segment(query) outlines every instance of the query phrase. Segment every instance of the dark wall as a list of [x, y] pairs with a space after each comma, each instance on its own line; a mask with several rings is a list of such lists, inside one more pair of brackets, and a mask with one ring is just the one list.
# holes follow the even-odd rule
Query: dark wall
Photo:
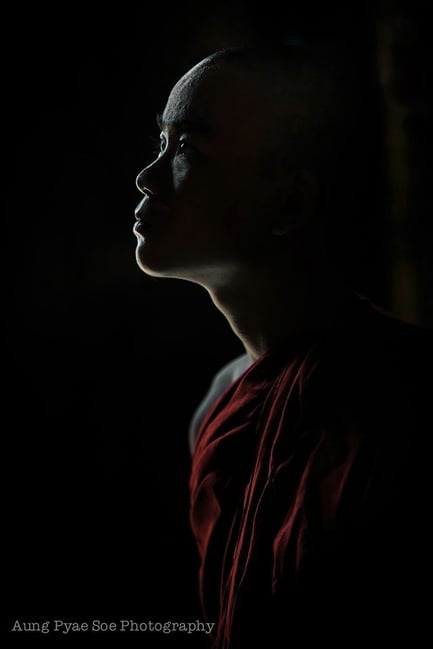
[[[44, 10], [35, 6], [8, 16], [10, 42], [6, 62], [11, 112], [6, 128], [13, 144], [11, 190], [5, 217], [8, 232], [6, 258], [11, 299], [6, 308], [4, 417], [6, 521], [7, 610], [6, 630], [14, 620], [121, 618], [189, 620], [200, 616], [196, 592], [197, 559], [188, 524], [188, 421], [215, 370], [243, 349], [202, 289], [178, 281], [149, 279], [139, 272], [134, 260], [133, 211], [139, 197], [133, 180], [149, 158], [147, 136], [155, 133], [154, 116], [163, 106], [170, 87], [192, 62], [220, 46], [300, 36], [335, 38], [352, 62], [365, 89], [365, 116], [371, 132], [381, 142], [384, 115], [375, 69], [376, 5], [363, 2], [353, 9], [307, 7], [278, 9], [276, 2], [259, 10], [246, 3], [190, 3], [156, 9], [109, 7], [98, 13], [72, 7]], [[360, 288], [389, 306], [386, 190], [382, 186], [385, 164], [380, 144], [375, 159], [366, 165], [364, 182], [371, 209], [364, 214], [358, 266]], [[421, 217], [417, 225], [430, 235], [431, 227]], [[431, 270], [424, 252], [424, 285]], [[160, 641], [185, 646], [169, 636]], [[424, 158], [417, 148], [420, 169]]]

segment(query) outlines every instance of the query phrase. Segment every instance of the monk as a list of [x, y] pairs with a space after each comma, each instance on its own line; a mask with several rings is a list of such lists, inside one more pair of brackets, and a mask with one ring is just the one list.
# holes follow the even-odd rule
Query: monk
[[349, 83], [329, 58], [302, 46], [230, 48], [213, 53], [193, 66], [174, 86], [159, 119], [160, 147], [157, 158], [137, 175], [137, 187], [144, 196], [135, 211], [136, 261], [146, 275], [182, 279], [202, 286], [229, 323], [246, 351], [219, 371], [191, 421], [191, 524], [201, 559], [198, 584], [205, 619], [215, 623], [211, 646], [215, 649], [302, 647], [314, 641], [327, 646], [350, 647], [373, 640], [384, 647], [397, 640], [416, 647], [430, 616], [420, 583], [427, 578], [430, 543], [429, 438], [432, 432], [432, 330], [402, 321], [353, 289], [344, 266], [338, 229], [349, 220], [357, 195], [349, 196], [342, 179], [351, 175], [345, 155], [356, 127]]

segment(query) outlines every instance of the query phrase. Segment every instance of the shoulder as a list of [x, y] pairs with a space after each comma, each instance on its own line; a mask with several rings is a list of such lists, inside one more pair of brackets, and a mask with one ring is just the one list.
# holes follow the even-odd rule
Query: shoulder
[[238, 356], [227, 363], [214, 374], [206, 393], [194, 412], [189, 427], [189, 445], [192, 453], [194, 449], [196, 435], [200, 425], [209, 409], [230, 385], [242, 375], [253, 362], [249, 355], [246, 353]]
[[221, 386], [224, 389], [231, 383], [241, 376], [252, 363], [251, 357], [246, 353], [236, 357], [227, 363], [215, 373], [210, 386], [218, 390]]

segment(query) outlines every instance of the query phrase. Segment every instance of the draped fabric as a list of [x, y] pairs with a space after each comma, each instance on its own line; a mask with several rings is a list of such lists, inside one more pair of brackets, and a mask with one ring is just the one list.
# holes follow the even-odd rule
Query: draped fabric
[[[244, 649], [257, 641], [267, 647], [299, 646], [314, 633], [346, 643], [348, 633], [380, 627], [387, 638], [391, 631], [384, 609], [384, 600], [400, 615], [421, 615], [410, 591], [420, 569], [426, 569], [422, 546], [426, 538], [426, 450], [432, 426], [427, 404], [432, 397], [431, 380], [422, 373], [432, 367], [432, 332], [402, 322], [377, 308], [366, 300], [357, 298], [341, 311], [333, 326], [323, 331], [293, 337], [259, 359], [221, 395], [202, 422], [192, 463], [190, 483], [192, 528], [200, 555], [199, 589], [205, 618], [216, 623], [212, 646], [219, 649]], [[422, 418], [429, 415], [427, 428]], [[408, 511], [413, 517], [408, 525]]]

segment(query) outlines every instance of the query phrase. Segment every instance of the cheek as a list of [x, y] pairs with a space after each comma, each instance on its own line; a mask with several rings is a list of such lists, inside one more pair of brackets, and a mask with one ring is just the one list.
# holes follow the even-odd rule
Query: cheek
[[245, 179], [241, 177], [233, 184], [225, 194], [226, 213], [225, 215], [227, 227], [231, 229], [239, 237], [252, 235], [256, 229], [260, 214], [262, 210], [260, 203], [259, 181], [251, 176]]
[[191, 168], [177, 169], [173, 179], [175, 190], [173, 197], [173, 212], [176, 220], [175, 229], [198, 237], [202, 240], [209, 239], [209, 245], [213, 241], [217, 247], [222, 244], [231, 249], [243, 249], [250, 244], [256, 246], [256, 239], [261, 236], [262, 228], [258, 205], [261, 197], [260, 180], [244, 162], [229, 161], [233, 164], [225, 163], [202, 169]]
[[174, 160], [171, 166], [172, 190], [175, 195], [181, 194], [188, 190], [189, 186], [193, 184], [193, 174], [186, 163], [180, 164]]
[[184, 224], [188, 224], [199, 229], [227, 225], [233, 222], [233, 218], [238, 197], [236, 189], [229, 179], [211, 172], [205, 173], [197, 173], [192, 169], [190, 173], [186, 171], [177, 173], [174, 179], [174, 190], [172, 202], [176, 218]]
[[268, 255], [269, 246], [272, 238], [271, 233], [271, 225], [273, 221], [273, 211], [260, 188], [260, 182], [258, 179], [254, 186], [249, 185], [245, 191], [241, 192], [236, 203], [233, 204], [233, 213], [235, 216], [231, 224], [231, 229], [237, 250], [242, 258], [252, 261]]

